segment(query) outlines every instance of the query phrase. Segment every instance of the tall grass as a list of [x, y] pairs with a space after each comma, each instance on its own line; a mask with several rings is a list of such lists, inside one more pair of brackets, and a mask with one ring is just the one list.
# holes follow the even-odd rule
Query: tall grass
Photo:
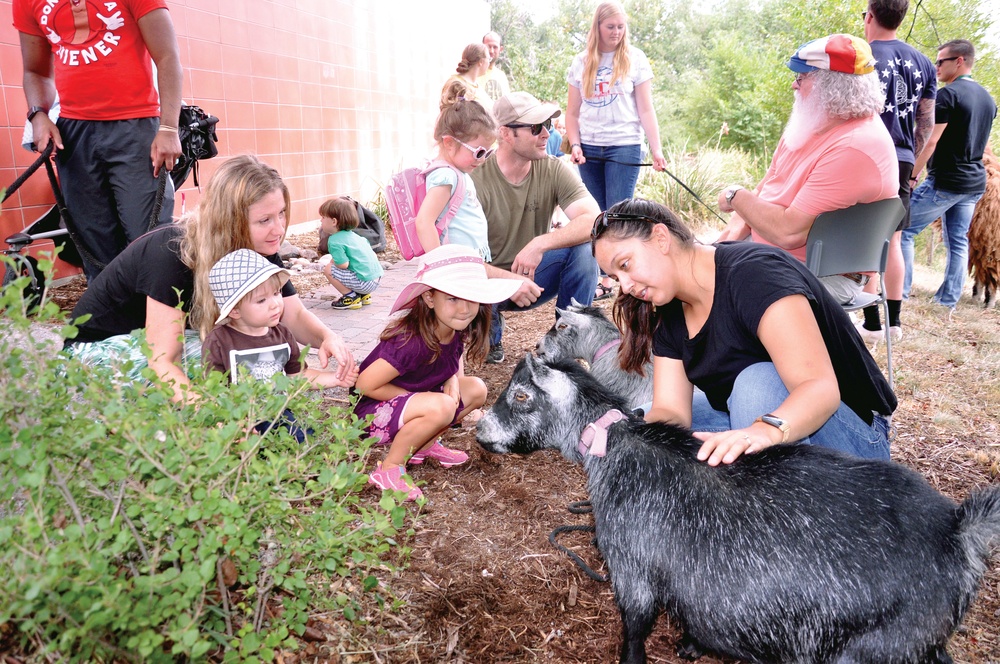
[[720, 231], [725, 223], [716, 216], [718, 212], [717, 200], [719, 191], [727, 185], [738, 184], [751, 188], [762, 178], [767, 165], [739, 149], [706, 147], [693, 151], [685, 144], [666, 148], [665, 153], [668, 171], [700, 197], [708, 207], [699, 202], [694, 196], [667, 174], [645, 169], [640, 175], [636, 190], [637, 195], [663, 204], [680, 216], [696, 232], [710, 230]]

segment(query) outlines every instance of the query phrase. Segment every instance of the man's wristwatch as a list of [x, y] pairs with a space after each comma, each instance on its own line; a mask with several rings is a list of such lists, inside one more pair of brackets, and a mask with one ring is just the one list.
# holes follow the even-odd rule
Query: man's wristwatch
[[48, 109], [38, 106], [32, 106], [27, 113], [27, 118], [28, 122], [31, 122], [34, 116], [39, 112], [43, 113], [47, 113]]
[[757, 418], [754, 422], [762, 422], [777, 428], [782, 432], [782, 438], [780, 442], [784, 443], [788, 442], [790, 431], [790, 424], [784, 420], [772, 414], [766, 414]]
[[725, 191], [725, 199], [727, 204], [732, 205], [732, 201], [737, 192], [745, 188], [741, 186], [735, 186], [730, 188]]

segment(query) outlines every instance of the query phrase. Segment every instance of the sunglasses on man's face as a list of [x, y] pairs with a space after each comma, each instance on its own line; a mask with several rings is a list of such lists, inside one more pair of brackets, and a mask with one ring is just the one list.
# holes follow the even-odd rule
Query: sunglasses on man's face
[[552, 125], [552, 119], [550, 118], [542, 123], [534, 124], [528, 124], [516, 123], [504, 125], [507, 127], [513, 129], [526, 128], [530, 128], [532, 136], [536, 136], [540, 135], [543, 129], [551, 131]]
[[946, 62], [951, 61], [957, 60], [960, 56], [953, 56], [955, 57], [941, 58], [935, 61], [934, 66], [939, 67]]
[[650, 217], [644, 215], [628, 213], [608, 212], [603, 212], [596, 217], [591, 233], [591, 238], [592, 242], [596, 241], [608, 227], [611, 222], [615, 222], [642, 221], [655, 224], [660, 222]]

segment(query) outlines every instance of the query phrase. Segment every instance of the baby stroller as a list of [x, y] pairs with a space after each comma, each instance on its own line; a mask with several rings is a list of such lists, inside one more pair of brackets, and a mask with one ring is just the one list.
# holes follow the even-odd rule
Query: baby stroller
[[52, 239], [56, 247], [62, 248], [59, 254], [60, 259], [77, 267], [83, 267], [82, 258], [70, 231], [67, 223], [69, 216], [50, 158], [54, 146], [51, 142], [32, 165], [6, 189], [0, 203], [9, 197], [44, 163], [57, 203], [22, 231], [9, 236], [5, 240], [7, 246], [0, 253], [12, 260], [13, 264], [3, 261], [4, 272], [2, 286], [6, 286], [21, 276], [29, 280], [22, 293], [30, 306], [40, 298], [44, 285], [44, 278], [38, 267], [37, 260], [24, 251], [36, 240]]

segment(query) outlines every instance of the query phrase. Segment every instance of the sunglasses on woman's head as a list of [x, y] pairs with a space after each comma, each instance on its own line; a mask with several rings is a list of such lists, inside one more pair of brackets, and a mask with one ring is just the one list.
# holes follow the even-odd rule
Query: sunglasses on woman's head
[[552, 119], [550, 118], [542, 123], [534, 124], [515, 123], [504, 125], [507, 127], [512, 129], [525, 128], [530, 128], [531, 133], [534, 137], [540, 135], [543, 129], [551, 131], [552, 125]]
[[591, 240], [594, 241], [599, 238], [608, 227], [610, 222], [621, 221], [643, 221], [655, 224], [660, 222], [648, 216], [639, 214], [612, 212], [603, 212], [596, 217], [591, 233]]
[[480, 146], [474, 147], [454, 137], [450, 137], [462, 146], [471, 151], [475, 159], [481, 161], [486, 159], [495, 152], [495, 148], [487, 148]]

